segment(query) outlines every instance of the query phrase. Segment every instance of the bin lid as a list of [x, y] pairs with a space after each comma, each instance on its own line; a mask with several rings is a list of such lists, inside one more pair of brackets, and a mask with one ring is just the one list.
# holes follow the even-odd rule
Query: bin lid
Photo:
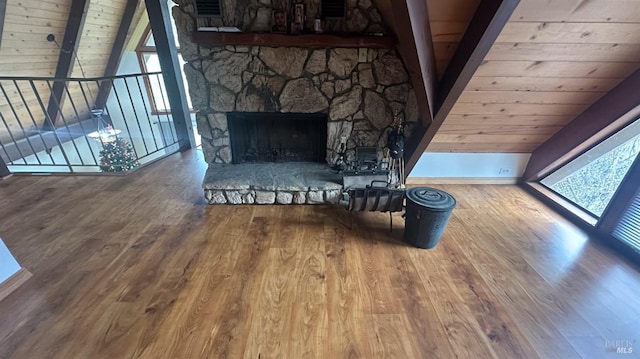
[[427, 187], [415, 187], [407, 190], [406, 195], [407, 199], [410, 200], [419, 205], [434, 211], [446, 211], [455, 208], [456, 204], [456, 200], [450, 194], [438, 189]]

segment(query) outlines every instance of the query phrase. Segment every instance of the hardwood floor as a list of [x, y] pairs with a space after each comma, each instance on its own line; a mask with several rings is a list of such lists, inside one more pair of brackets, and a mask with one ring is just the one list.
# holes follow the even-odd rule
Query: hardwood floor
[[394, 233], [388, 231], [388, 215], [380, 213], [355, 213], [351, 231], [345, 210], [323, 206], [207, 206], [204, 202], [200, 185], [206, 168], [196, 151], [176, 155], [124, 177], [13, 177], [0, 183], [0, 234], [20, 263], [34, 276], [0, 303], [0, 358], [478, 358], [595, 358], [618, 357], [615, 346], [633, 349], [625, 358], [640, 357], [640, 272], [515, 186], [439, 185], [459, 201], [439, 246], [431, 251], [415, 249], [401, 242], [403, 219], [394, 217]]

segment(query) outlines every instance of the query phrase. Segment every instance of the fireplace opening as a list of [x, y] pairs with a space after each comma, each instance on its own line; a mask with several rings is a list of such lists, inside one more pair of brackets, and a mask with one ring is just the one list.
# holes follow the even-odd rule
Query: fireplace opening
[[327, 134], [327, 114], [289, 113], [254, 113], [236, 112], [227, 114], [229, 133], [233, 164], [253, 162], [325, 162]]

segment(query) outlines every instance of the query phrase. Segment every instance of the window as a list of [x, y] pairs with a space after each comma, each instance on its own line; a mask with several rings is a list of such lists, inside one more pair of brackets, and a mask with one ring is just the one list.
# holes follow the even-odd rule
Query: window
[[[628, 125], [542, 179], [540, 183], [570, 203], [561, 204], [561, 200], [553, 199], [549, 194], [545, 195], [585, 222], [590, 224], [596, 233], [605, 237], [609, 243], [623, 254], [640, 263], [640, 119], [636, 119]], [[571, 209], [571, 203], [583, 210]], [[581, 216], [587, 211], [592, 216]]]
[[566, 217], [635, 262], [640, 264], [640, 104], [638, 100], [637, 91], [640, 86], [640, 69], [631, 74], [534, 151], [525, 170], [523, 187]]
[[588, 212], [597, 218], [601, 216], [634, 161], [640, 152], [640, 119], [631, 124], [549, 175], [540, 181], [544, 185]]

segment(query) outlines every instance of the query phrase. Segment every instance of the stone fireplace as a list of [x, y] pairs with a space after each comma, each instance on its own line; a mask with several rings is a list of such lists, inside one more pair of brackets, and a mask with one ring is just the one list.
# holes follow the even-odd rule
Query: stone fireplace
[[[392, 126], [402, 120], [407, 122], [406, 132], [418, 118], [417, 101], [406, 70], [395, 49], [353, 48], [331, 48], [245, 45], [206, 46], [194, 43], [191, 34], [203, 20], [195, 16], [193, 6], [189, 0], [181, 0], [172, 12], [177, 24], [182, 55], [187, 63], [184, 68], [193, 105], [197, 111], [197, 126], [202, 139], [202, 148], [211, 173], [229, 171], [230, 166], [243, 166], [254, 156], [260, 161], [268, 161], [271, 151], [277, 163], [277, 156], [288, 156], [286, 147], [296, 147], [306, 139], [282, 143], [286, 136], [306, 136], [294, 128], [297, 120], [302, 126], [306, 115], [312, 123], [315, 115], [323, 117], [321, 138], [324, 142], [322, 158], [325, 166], [333, 164], [344, 149], [347, 160], [354, 158], [356, 147], [369, 146], [383, 148]], [[268, 31], [270, 24], [263, 16], [276, 8], [288, 8], [290, 1], [245, 0], [242, 9], [236, 7], [241, 1], [223, 0], [225, 14], [222, 18], [210, 19], [208, 25], [237, 27], [244, 32]], [[347, 1], [347, 19], [327, 23], [327, 27], [341, 33], [362, 34], [366, 31], [384, 31], [384, 26], [372, 1]], [[258, 148], [258, 143], [271, 142], [280, 148], [253, 149], [238, 155], [232, 150], [238, 144], [231, 132], [239, 130], [252, 131], [254, 138], [242, 140]], [[222, 185], [208, 185], [205, 177], [205, 192], [210, 203], [254, 203], [248, 200], [229, 199]], [[292, 132], [287, 134], [267, 134], [248, 123], [238, 124], [235, 119], [255, 116], [262, 113], [273, 129], [279, 131], [289, 128]], [[319, 1], [306, 1], [308, 12], [317, 11]], [[243, 191], [250, 191], [262, 186], [249, 183], [241, 186]], [[305, 192], [325, 190], [320, 186], [306, 186]], [[299, 158], [309, 161], [305, 155], [298, 154]], [[341, 188], [331, 184], [331, 191]], [[302, 186], [294, 186], [293, 194]], [[288, 188], [276, 185], [267, 188]], [[230, 7], [236, 11], [227, 13]]]

